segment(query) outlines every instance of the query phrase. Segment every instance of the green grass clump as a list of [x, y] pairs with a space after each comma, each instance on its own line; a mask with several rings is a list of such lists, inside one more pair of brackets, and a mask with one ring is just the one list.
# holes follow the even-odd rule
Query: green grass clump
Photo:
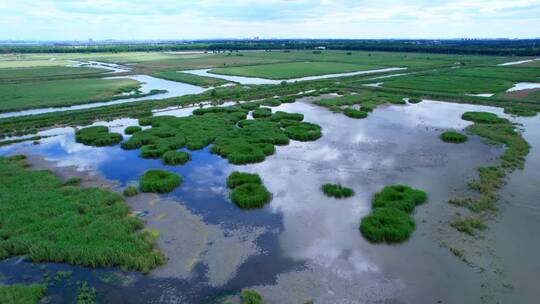
[[45, 294], [47, 289], [45, 285], [40, 285], [36, 284], [32, 285], [26, 285], [17, 284], [13, 285], [0, 285], [0, 303], [13, 304], [37, 304], [41, 298], [43, 298]]
[[328, 196], [330, 197], [341, 198], [346, 198], [350, 197], [354, 195], [354, 191], [351, 189], [343, 186], [339, 184], [325, 184], [321, 186], [321, 190]]
[[508, 121], [507, 120], [499, 117], [495, 114], [487, 112], [465, 112], [462, 116], [463, 121], [464, 120], [471, 121], [477, 123], [497, 124], [501, 123], [505, 123]]
[[131, 135], [142, 130], [142, 128], [138, 126], [127, 126], [129, 127], [125, 128], [124, 133], [128, 135]]
[[283, 103], [294, 103], [296, 101], [296, 97], [294, 96], [283, 96], [279, 98], [280, 102]]
[[82, 179], [80, 178], [74, 177], [66, 180], [63, 185], [66, 186], [78, 186], [82, 183]]
[[285, 127], [285, 132], [290, 139], [301, 141], [312, 141], [317, 139], [322, 136], [321, 127], [315, 124], [304, 122], [298, 122]]
[[363, 111], [350, 108], [346, 108], [343, 112], [345, 115], [351, 118], [362, 119], [366, 118], [368, 115], [369, 114]]
[[146, 272], [165, 262], [164, 257], [154, 249], [153, 241], [140, 230], [143, 226], [143, 221], [129, 215], [129, 209], [119, 194], [98, 188], [65, 187], [64, 182], [49, 171], [35, 171], [26, 169], [25, 160], [20, 158], [0, 158], [0, 201], [3, 205], [0, 209], [0, 234], [2, 238], [0, 245], [0, 259], [16, 256], [26, 255], [29, 260], [36, 262], [66, 263], [91, 267], [104, 267], [117, 266]]
[[469, 235], [474, 236], [476, 235], [476, 231], [486, 229], [487, 227], [481, 219], [474, 217], [469, 217], [465, 218], [457, 219], [451, 222], [451, 226], [461, 232], [465, 233]]
[[518, 116], [527, 117], [533, 117], [537, 115], [537, 111], [521, 106], [510, 106], [504, 108], [504, 113]]
[[256, 102], [248, 102], [246, 103], [242, 103], [240, 106], [242, 109], [250, 111], [254, 110], [260, 107], [260, 103]]
[[423, 204], [427, 199], [427, 194], [423, 191], [414, 189], [408, 186], [402, 185], [394, 185], [390, 186], [386, 186], [381, 192], [375, 194], [373, 198], [372, 205], [373, 208], [395, 208], [408, 213], [411, 213], [417, 205]]
[[241, 296], [242, 304], [262, 304], [263, 302], [261, 295], [255, 290], [253, 289], [243, 289], [241, 293]]
[[168, 151], [163, 154], [163, 160], [164, 164], [171, 165], [175, 165], [184, 164], [191, 160], [191, 156], [188, 152], [182, 151]]
[[127, 197], [132, 197], [138, 195], [139, 192], [138, 191], [136, 187], [132, 186], [127, 186], [123, 191], [123, 195]]
[[279, 122], [283, 120], [301, 121], [304, 119], [304, 115], [299, 113], [289, 113], [281, 111], [277, 111], [271, 116], [270, 120], [274, 122]]
[[271, 200], [272, 196], [271, 194], [262, 183], [261, 178], [256, 174], [244, 173], [236, 171], [229, 175], [227, 182], [228, 187], [232, 190], [230, 194], [231, 200], [241, 208], [244, 209], [253, 209], [262, 207]]
[[281, 105], [281, 103], [280, 99], [276, 98], [267, 98], [261, 102], [262, 105], [272, 107], [276, 107]]
[[77, 304], [95, 304], [96, 294], [97, 293], [95, 288], [89, 286], [87, 282], [81, 282], [78, 284], [77, 293]]
[[262, 180], [258, 174], [245, 173], [236, 171], [235, 171], [231, 173], [227, 179], [227, 186], [232, 189], [236, 187], [247, 183], [258, 184], [262, 184]]
[[76, 138], [76, 142], [91, 146], [101, 147], [106, 146], [111, 146], [119, 143], [122, 139], [122, 135], [118, 133], [110, 133], [108, 127], [104, 126], [94, 126], [77, 130], [75, 134]]
[[252, 116], [255, 118], [266, 118], [272, 116], [272, 110], [269, 108], [257, 108], [259, 109], [255, 109], [252, 113]]
[[420, 98], [409, 98], [408, 102], [414, 104], [420, 103], [423, 100]]
[[375, 208], [372, 213], [361, 219], [360, 230], [364, 237], [370, 241], [376, 243], [384, 242], [393, 243], [401, 242], [407, 240], [410, 236], [415, 228], [415, 220], [407, 214], [407, 213], [395, 208]]
[[440, 136], [440, 139], [448, 143], [463, 143], [467, 141], [468, 139], [468, 137], [458, 132], [452, 131], [445, 131], [447, 132], [443, 132]]
[[139, 186], [142, 192], [150, 192], [165, 193], [170, 192], [182, 184], [182, 180], [181, 176], [171, 172], [163, 170], [156, 169], [152, 169], [147, 171], [141, 176]]

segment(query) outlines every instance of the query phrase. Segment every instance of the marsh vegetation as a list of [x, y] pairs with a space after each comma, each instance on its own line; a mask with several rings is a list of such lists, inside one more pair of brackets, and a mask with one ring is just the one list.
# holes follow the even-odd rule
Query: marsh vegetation
[[143, 192], [165, 193], [170, 192], [182, 184], [182, 179], [179, 175], [168, 171], [156, 169], [152, 169], [147, 171], [140, 177], [139, 188]]
[[266, 188], [263, 184], [261, 178], [256, 174], [244, 173], [236, 171], [229, 175], [227, 182], [228, 187], [231, 189], [230, 196], [231, 200], [241, 208], [244, 209], [251, 209], [260, 208], [271, 201], [272, 197], [271, 193]]

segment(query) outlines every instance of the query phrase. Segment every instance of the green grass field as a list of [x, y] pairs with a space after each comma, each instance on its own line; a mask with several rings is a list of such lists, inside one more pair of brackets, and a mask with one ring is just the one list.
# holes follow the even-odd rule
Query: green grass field
[[173, 71], [161, 71], [152, 74], [152, 76], [164, 79], [169, 80], [191, 84], [203, 87], [219, 86], [225, 84], [230, 82], [219, 78], [200, 76], [192, 74], [185, 73]]
[[362, 65], [346, 63], [332, 62], [292, 62], [290, 63], [283, 63], [260, 65], [245, 66], [239, 67], [219, 68], [213, 69], [209, 72], [217, 74], [233, 75], [251, 77], [257, 77], [271, 79], [286, 79], [303, 77], [308, 76], [316, 76], [320, 75], [342, 73], [360, 71], [381, 68], [381, 66]]
[[0, 69], [0, 82], [19, 82], [41, 80], [60, 78], [74, 78], [79, 76], [100, 75], [108, 71], [107, 70], [87, 67], [76, 67], [54, 66], [49, 66], [45, 67], [17, 68], [10, 68]]
[[139, 82], [131, 79], [97, 79], [88, 78], [84, 79], [53, 80], [47, 81], [6, 84], [0, 84], [0, 112], [5, 112], [44, 107], [55, 107], [82, 104], [101, 101], [108, 101], [121, 92], [128, 92], [139, 88]]

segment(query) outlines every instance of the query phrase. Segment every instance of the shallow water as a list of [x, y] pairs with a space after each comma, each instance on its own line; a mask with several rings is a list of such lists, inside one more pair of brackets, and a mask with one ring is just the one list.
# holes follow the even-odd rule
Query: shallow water
[[143, 93], [148, 93], [152, 90], [167, 90], [167, 92], [159, 94], [136, 98], [129, 98], [103, 102], [98, 102], [65, 107], [44, 108], [4, 113], [0, 113], [0, 118], [14, 117], [64, 111], [86, 109], [117, 104], [127, 103], [146, 100], [157, 100], [193, 94], [198, 94], [203, 92], [207, 89], [201, 87], [179, 82], [171, 81], [145, 75], [131, 75], [129, 76], [110, 77], [107, 79], [124, 78], [128, 78], [136, 80], [141, 83], [140, 91]]
[[514, 84], [514, 86], [506, 91], [507, 92], [521, 91], [522, 90], [535, 89], [540, 88], [540, 83], [522, 82], [520, 83], [518, 83]]
[[361, 71], [345, 73], [331, 74], [322, 75], [316, 76], [312, 76], [290, 79], [275, 80], [263, 78], [254, 77], [250, 77], [227, 75], [211, 73], [209, 71], [212, 69], [186, 70], [181, 72], [197, 75], [224, 79], [230, 81], [239, 83], [245, 85], [254, 84], [252, 85], [271, 84], [278, 84], [284, 81], [290, 83], [298, 81], [302, 81], [322, 79], [341, 77], [359, 75], [369, 74], [376, 73], [380, 73], [403, 70], [407, 68], [401, 68], [393, 67], [389, 68]]
[[500, 64], [497, 65], [499, 66], [505, 66], [518, 65], [520, 64], [532, 62], [540, 60], [540, 58], [536, 58], [536, 59], [525, 60], [509, 62], [504, 63]]
[[[205, 149], [191, 153], [194, 160], [183, 166], [171, 167], [162, 165], [159, 160], [146, 160], [138, 157], [138, 151], [124, 151], [118, 147], [94, 148], [75, 143], [70, 128], [47, 131], [62, 135], [42, 140], [37, 146], [26, 143], [0, 148], [0, 155], [19, 153], [42, 155], [61, 166], [76, 166], [82, 170], [90, 170], [125, 185], [135, 181], [148, 168], [164, 168], [182, 174], [185, 182], [179, 189], [160, 197], [177, 202], [210, 226], [219, 227], [224, 234], [201, 258], [188, 278], [144, 276], [136, 273], [122, 275], [123, 288], [101, 282], [96, 271], [65, 265], [48, 265], [44, 268], [76, 269], [72, 281], [85, 279], [97, 288], [101, 302], [128, 303], [197, 303], [235, 292], [244, 287], [256, 286], [268, 303], [302, 303], [312, 298], [317, 303], [443, 303], [477, 303], [486, 292], [510, 299], [517, 299], [536, 294], [534, 275], [522, 277], [528, 262], [521, 263], [518, 270], [509, 274], [508, 280], [517, 286], [515, 292], [495, 288], [487, 290], [480, 286], [495, 284], [459, 260], [438, 244], [450, 233], [447, 222], [457, 210], [447, 204], [446, 200], [467, 194], [467, 180], [476, 177], [476, 167], [495, 162], [502, 149], [487, 146], [474, 136], [466, 143], [458, 145], [443, 143], [437, 136], [445, 129], [464, 129], [470, 123], [460, 119], [464, 111], [489, 111], [508, 118], [500, 109], [480, 106], [424, 101], [415, 105], [379, 107], [364, 120], [356, 120], [307, 103], [284, 104], [272, 110], [304, 113], [306, 120], [323, 126], [323, 137], [315, 142], [292, 142], [287, 146], [281, 146], [265, 162], [246, 166], [234, 166]], [[428, 203], [417, 208], [414, 216], [418, 226], [411, 240], [401, 245], [372, 245], [364, 240], [358, 230], [359, 219], [370, 211], [370, 197], [384, 186], [392, 183], [404, 183], [427, 191], [430, 198]], [[225, 179], [233, 169], [259, 173], [274, 197], [268, 206], [260, 210], [242, 211], [228, 201]], [[45, 270], [28, 262], [11, 259], [0, 263], [0, 276], [10, 283], [21, 281], [26, 274], [27, 281], [40, 281]], [[526, 174], [516, 183], [510, 182], [504, 191], [512, 194], [527, 191], [530, 200], [538, 196], [535, 183], [538, 179], [540, 160], [534, 148], [526, 164], [532, 168], [515, 174]], [[344, 200], [327, 199], [319, 190], [320, 185], [328, 182], [340, 182], [355, 189], [356, 197]], [[516, 249], [509, 241], [511, 236], [503, 240], [497, 239], [493, 246], [499, 248], [505, 258], [502, 264], [511, 262]], [[70, 302], [74, 294], [74, 286], [63, 286], [50, 291], [56, 302]], [[107, 123], [115, 132], [137, 122], [130, 118]], [[520, 229], [521, 215], [511, 215], [508, 234]], [[534, 147], [540, 145], [540, 134], [533, 132], [525, 135]], [[533, 212], [528, 212], [528, 230], [538, 228], [538, 222]], [[537, 243], [528, 245], [531, 252], [523, 254], [534, 264]], [[540, 125], [538, 118], [531, 118], [531, 127], [537, 130]], [[241, 252], [245, 258], [238, 260], [228, 253]], [[117, 273], [114, 269], [99, 269], [97, 273]], [[189, 115], [189, 109], [168, 114]], [[234, 234], [240, 229], [247, 229], [248, 234]]]

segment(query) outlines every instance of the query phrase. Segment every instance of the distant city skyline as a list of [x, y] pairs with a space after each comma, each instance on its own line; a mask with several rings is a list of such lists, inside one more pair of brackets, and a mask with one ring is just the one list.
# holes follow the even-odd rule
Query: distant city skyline
[[36, 1], [22, 0], [14, 1], [0, 0], [0, 40], [108, 40], [156, 40], [237, 39], [259, 37], [263, 39], [278, 38], [298, 38], [407, 39], [496, 38], [540, 38], [540, 0], [518, 0], [512, 1], [490, 0], [458, 0], [454, 1], [438, 0], [433, 1], [421, 0], [398, 1], [392, 0], [366, 1], [330, 0], [311, 1], [307, 0], [260, 0], [256, 1], [242, 0], [219, 1], [215, 0], [189, 1], [158, 0], [154, 1], [132, 0], [46, 0]]

